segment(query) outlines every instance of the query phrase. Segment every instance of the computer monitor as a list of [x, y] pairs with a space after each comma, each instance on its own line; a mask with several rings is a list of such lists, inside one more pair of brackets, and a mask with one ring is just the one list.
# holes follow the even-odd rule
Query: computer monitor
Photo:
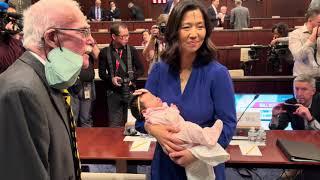
[[[293, 97], [293, 95], [291, 94], [259, 94], [258, 98], [252, 102], [252, 103], [245, 112], [260, 112], [260, 117], [261, 121], [268, 121], [271, 119], [272, 113], [272, 108], [279, 103], [283, 102], [288, 99]], [[236, 110], [239, 114], [239, 112], [243, 112], [250, 103], [254, 98], [257, 94], [235, 94]]]

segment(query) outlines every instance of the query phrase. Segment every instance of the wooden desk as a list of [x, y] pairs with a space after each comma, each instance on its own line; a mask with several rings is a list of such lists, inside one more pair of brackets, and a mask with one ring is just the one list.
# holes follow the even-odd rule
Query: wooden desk
[[124, 142], [123, 128], [77, 128], [78, 145], [79, 149], [80, 158], [82, 163], [96, 164], [105, 163], [115, 163], [116, 167], [116, 171], [119, 173], [127, 172], [127, 165], [129, 160], [136, 164], [144, 163], [144, 161], [147, 161], [149, 165], [152, 159], [155, 147], [155, 143], [151, 144], [149, 152], [130, 152], [129, 150], [132, 142]]
[[260, 157], [250, 156], [242, 156], [240, 150], [238, 146], [230, 146], [226, 149], [231, 156], [231, 158], [226, 164], [226, 166], [237, 167], [252, 167], [275, 168], [315, 168], [320, 169], [320, 162], [297, 162], [289, 161], [276, 144], [276, 140], [279, 138], [282, 139], [293, 140], [312, 143], [320, 148], [320, 131], [303, 130], [297, 131], [291, 130], [273, 130], [271, 131], [267, 131], [267, 141], [265, 147], [259, 147], [260, 151], [264, 155]]
[[[145, 163], [150, 164], [153, 158], [155, 143], [152, 143], [148, 152], [130, 152], [129, 150], [131, 143], [122, 141], [124, 137], [122, 134], [124, 128], [77, 128], [78, 143], [81, 162], [84, 163], [106, 163], [115, 162], [116, 166], [117, 172], [127, 172], [127, 165], [130, 161], [137, 163]], [[231, 159], [226, 164], [226, 166], [233, 167], [256, 167], [279, 168], [320, 168], [320, 162], [294, 162], [288, 161], [286, 157], [276, 145], [277, 138], [288, 139], [313, 143], [319, 147], [320, 147], [320, 131], [267, 131], [267, 146], [260, 148], [263, 155], [262, 157], [242, 156], [238, 146], [230, 146], [226, 149], [231, 156]]]

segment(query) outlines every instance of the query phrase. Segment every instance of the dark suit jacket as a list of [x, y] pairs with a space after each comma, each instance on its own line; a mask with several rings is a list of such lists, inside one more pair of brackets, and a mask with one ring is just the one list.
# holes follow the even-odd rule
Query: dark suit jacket
[[168, 14], [173, 3], [173, 0], [168, 0], [163, 11], [164, 14]]
[[116, 8], [112, 13], [110, 9], [108, 11], [107, 9], [106, 17], [107, 15], [107, 20], [112, 21], [114, 19], [120, 19], [120, 9], [118, 8]]
[[217, 27], [220, 19], [216, 17], [218, 16], [217, 15], [212, 6], [211, 4], [207, 11], [209, 18], [211, 22], [212, 27]]
[[[279, 117], [279, 122], [278, 126], [276, 126], [272, 124], [270, 124], [269, 128], [272, 129], [278, 129], [282, 130], [286, 128], [287, 127], [289, 122], [290, 122], [293, 130], [305, 130], [304, 119], [296, 115], [294, 115], [291, 113], [281, 113]], [[313, 96], [312, 104], [309, 110], [312, 116], [319, 122], [320, 122], [320, 94], [318, 93]], [[291, 104], [296, 104], [297, 102], [295, 98], [292, 98], [287, 100], [284, 102]]]
[[[91, 7], [88, 13], [87, 18], [90, 20], [94, 20], [96, 17], [95, 6]], [[101, 7], [100, 6], [101, 14], [101, 21], [103, 21], [107, 20], [106, 10]]]
[[0, 145], [0, 169], [1, 179], [28, 180], [74, 180], [75, 178], [73, 158], [70, 141], [70, 133], [67, 113], [63, 96], [60, 91], [50, 88], [46, 81], [44, 68], [43, 64], [39, 61], [29, 52], [25, 52], [18, 60], [3, 73], [0, 76]]
[[131, 20], [144, 20], [145, 18], [144, 19], [144, 14], [140, 7], [139, 7], [135, 5], [133, 6], [129, 9], [131, 16]]

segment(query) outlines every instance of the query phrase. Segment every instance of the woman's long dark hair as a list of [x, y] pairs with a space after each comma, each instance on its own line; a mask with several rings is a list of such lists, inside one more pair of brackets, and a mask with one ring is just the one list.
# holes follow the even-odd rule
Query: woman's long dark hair
[[198, 62], [196, 63], [201, 65], [205, 65], [212, 61], [216, 56], [216, 51], [214, 46], [210, 38], [212, 30], [208, 16], [205, 9], [201, 3], [196, 0], [183, 0], [178, 3], [173, 9], [169, 17], [165, 34], [166, 47], [161, 57], [167, 64], [169, 64], [170, 68], [177, 71], [180, 71], [180, 66], [181, 62], [180, 58], [179, 41], [179, 31], [181, 24], [182, 19], [186, 12], [199, 9], [201, 12], [205, 23], [206, 33], [205, 38], [203, 43], [197, 52], [197, 56], [202, 58], [196, 58]]

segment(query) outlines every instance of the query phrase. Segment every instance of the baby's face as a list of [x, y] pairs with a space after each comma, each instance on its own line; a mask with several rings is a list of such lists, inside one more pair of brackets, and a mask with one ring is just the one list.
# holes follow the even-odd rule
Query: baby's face
[[149, 92], [147, 93], [145, 93], [140, 96], [140, 102], [143, 103], [146, 108], [162, 107], [162, 100], [159, 98], [155, 96]]

